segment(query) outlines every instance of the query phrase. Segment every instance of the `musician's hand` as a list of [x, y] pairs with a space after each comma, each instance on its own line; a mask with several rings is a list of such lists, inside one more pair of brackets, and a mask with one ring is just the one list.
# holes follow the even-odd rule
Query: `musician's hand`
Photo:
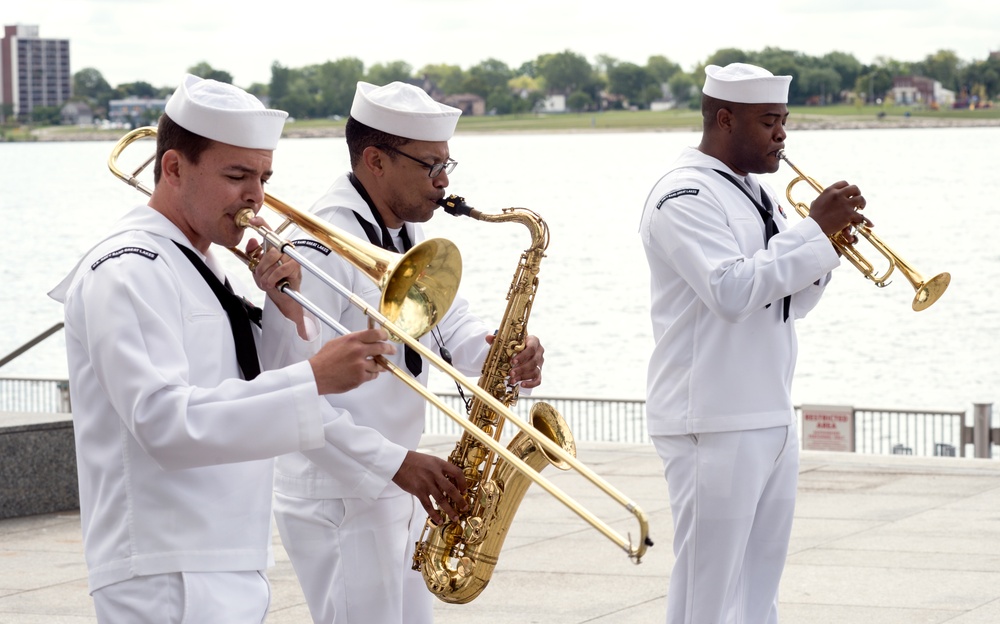
[[[509, 381], [512, 385], [519, 383], [522, 388], [531, 388], [539, 386], [542, 381], [542, 368], [544, 361], [544, 349], [537, 337], [529, 335], [526, 339], [523, 349], [511, 359], [511, 369]], [[495, 336], [489, 334], [485, 339], [492, 346]]]
[[395, 346], [388, 341], [388, 333], [383, 329], [377, 328], [355, 332], [328, 341], [309, 361], [320, 394], [330, 394], [346, 392], [376, 378], [380, 372], [384, 371], [375, 358], [381, 355], [395, 355]]
[[[301, 283], [301, 268], [299, 264], [273, 246], [267, 246], [266, 252], [256, 239], [250, 239], [246, 246], [246, 254], [258, 261], [253, 272], [255, 282], [277, 306], [284, 316], [296, 322], [300, 329], [300, 335], [304, 336], [303, 313], [301, 306], [281, 291], [280, 287], [285, 283], [290, 289], [298, 291]], [[261, 220], [259, 216], [253, 220]]]
[[856, 185], [851, 185], [844, 181], [839, 181], [826, 188], [811, 204], [809, 215], [821, 228], [826, 235], [831, 237], [844, 230], [866, 222], [865, 217], [860, 213], [865, 207], [867, 202]]
[[403, 490], [415, 496], [424, 508], [431, 520], [437, 524], [442, 522], [441, 511], [454, 521], [459, 522], [459, 511], [468, 511], [468, 505], [463, 497], [467, 488], [464, 476], [458, 467], [440, 458], [416, 451], [408, 451], [402, 464], [392, 480]]

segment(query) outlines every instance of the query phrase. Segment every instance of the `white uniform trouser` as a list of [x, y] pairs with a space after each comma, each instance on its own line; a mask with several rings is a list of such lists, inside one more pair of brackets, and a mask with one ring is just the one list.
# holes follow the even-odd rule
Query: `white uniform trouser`
[[433, 620], [433, 598], [419, 572], [411, 570], [413, 546], [419, 538], [426, 519], [426, 511], [408, 494], [368, 502], [357, 499], [305, 499], [275, 494], [274, 514], [281, 538], [302, 588], [314, 622], [320, 624], [430, 624]]
[[141, 576], [107, 586], [92, 592], [98, 622], [106, 624], [248, 624], [264, 622], [270, 602], [270, 587], [264, 571], [245, 571], [241, 572], [186, 572]]
[[670, 436], [652, 436], [653, 443], [664, 463], [674, 523], [674, 550], [676, 561], [669, 580], [667, 624], [776, 624], [778, 588], [787, 553], [792, 524], [798, 472], [799, 454], [796, 427], [780, 427], [757, 430]]

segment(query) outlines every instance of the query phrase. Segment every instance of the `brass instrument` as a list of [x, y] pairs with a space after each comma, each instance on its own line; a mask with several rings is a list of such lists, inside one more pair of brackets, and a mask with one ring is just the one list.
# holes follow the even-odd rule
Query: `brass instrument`
[[[325, 244], [378, 284], [381, 291], [380, 311], [404, 332], [418, 338], [431, 330], [450, 308], [458, 289], [462, 269], [460, 253], [454, 244], [444, 239], [428, 239], [413, 247], [404, 255], [389, 252], [340, 230], [335, 230], [309, 213], [299, 212], [273, 196], [265, 194], [264, 205], [279, 215], [296, 214], [296, 220], [288, 218], [273, 232], [277, 235], [293, 223]], [[152, 161], [155, 156], [149, 158], [130, 174], [124, 173], [117, 164], [123, 151], [133, 142], [156, 135], [156, 127], [140, 127], [126, 134], [114, 147], [107, 164], [114, 175], [148, 196], [152, 192], [137, 177]], [[239, 249], [228, 249], [247, 264], [252, 271], [258, 259], [249, 257]], [[237, 225], [246, 228], [254, 214], [248, 210], [237, 215]], [[268, 236], [262, 234], [267, 241], [280, 247], [283, 240], [270, 241]], [[301, 263], [307, 261], [295, 257]]]
[[[886, 245], [864, 223], [855, 227], [855, 231], [872, 245], [888, 262], [888, 266], [881, 274], [877, 274], [873, 265], [840, 233], [830, 237], [833, 244], [864, 276], [880, 288], [888, 285], [887, 279], [897, 267], [916, 292], [912, 305], [913, 311], [921, 311], [929, 307], [941, 297], [950, 283], [950, 273], [944, 272], [927, 281]], [[779, 150], [778, 157], [783, 160], [798, 174], [786, 187], [786, 197], [802, 218], [808, 217], [810, 208], [804, 203], [795, 201], [792, 197], [792, 189], [798, 182], [806, 181], [817, 193], [822, 193], [824, 189], [817, 181], [806, 175], [794, 164], [789, 160], [784, 150]]]
[[[505, 405], [464, 376], [396, 323], [325, 273], [295, 249], [293, 244], [280, 238], [275, 231], [249, 223], [254, 211], [246, 209], [235, 216], [236, 225], [252, 229], [264, 238], [266, 243], [278, 248], [350, 301], [372, 321], [380, 325], [394, 338], [412, 349], [521, 431], [555, 461], [563, 462], [626, 509], [638, 522], [638, 541], [634, 546], [630, 538], [623, 537], [602, 520], [567, 495], [526, 462], [450, 408], [441, 398], [429, 391], [408, 373], [381, 356], [377, 358], [379, 364], [454, 421], [484, 446], [507, 462], [509, 466], [543, 489], [626, 552], [630, 559], [638, 563], [652, 542], [648, 536], [648, 520], [641, 508], [545, 435], [513, 414]], [[388, 291], [405, 290], [394, 286], [398, 272], [414, 285], [406, 292], [424, 289], [425, 280], [435, 278], [426, 274], [428, 269], [404, 262], [417, 247], [397, 261], [391, 260], [399, 255], [378, 249], [377, 254], [361, 241], [354, 245], [350, 236], [325, 222], [265, 194], [265, 204], [289, 222], [308, 232], [353, 264], [358, 261], [360, 269], [381, 284], [386, 284], [382, 299], [390, 298], [389, 313], [395, 308]], [[151, 158], [130, 176], [122, 172], [117, 165], [118, 158], [130, 143], [147, 136], [155, 136], [156, 128], [140, 128], [125, 135], [112, 150], [108, 165], [114, 175], [148, 195], [150, 191], [135, 178], [151, 162]], [[281, 290], [339, 333], [346, 334], [347, 330], [306, 298], [286, 285]], [[430, 329], [449, 307], [429, 297], [422, 309], [427, 318], [410, 324]], [[456, 259], [448, 262], [430, 263], [424, 266], [444, 266], [442, 283], [456, 282], [451, 299], [457, 290]], [[230, 249], [245, 261], [253, 261], [238, 250]], [[445, 250], [454, 246], [440, 243]], [[426, 253], [430, 258], [438, 254]]]
[[[423, 533], [414, 550], [413, 569], [421, 571], [428, 589], [444, 602], [462, 604], [472, 601], [484, 590], [491, 577], [514, 515], [530, 483], [524, 475], [513, 470], [509, 463], [498, 457], [470, 433], [464, 433], [449, 457], [449, 461], [463, 470], [466, 479], [468, 511], [461, 513], [457, 523], [446, 518], [439, 526], [427, 519]], [[536, 213], [522, 208], [506, 208], [499, 214], [486, 214], [468, 206], [463, 198], [453, 195], [438, 202], [449, 214], [466, 216], [489, 223], [517, 222], [527, 226], [531, 236], [531, 244], [522, 254], [507, 295], [507, 307], [483, 366], [478, 385], [508, 408], [518, 400], [519, 388], [507, 382], [513, 357], [523, 350], [527, 332], [527, 321], [537, 289], [539, 265], [549, 242], [547, 225]], [[540, 401], [531, 408], [530, 417], [534, 427], [558, 445], [563, 451], [575, 457], [575, 442], [568, 425], [558, 411]], [[534, 443], [532, 437], [521, 431], [506, 448], [538, 472], [550, 463], [565, 471], [569, 466]], [[499, 443], [505, 417], [476, 398], [468, 406], [468, 420], [484, 433]]]

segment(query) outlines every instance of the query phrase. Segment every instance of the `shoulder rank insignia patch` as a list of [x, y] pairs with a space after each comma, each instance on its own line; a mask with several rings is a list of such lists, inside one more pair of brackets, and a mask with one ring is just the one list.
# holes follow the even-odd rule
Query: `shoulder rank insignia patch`
[[687, 195], [698, 195], [701, 189], [693, 188], [687, 188], [685, 189], [680, 189], [672, 191], [661, 198], [657, 203], [656, 208], [658, 209], [668, 200]]
[[309, 239], [300, 239], [298, 240], [291, 241], [295, 247], [304, 247], [313, 249], [325, 255], [329, 255], [331, 253], [331, 249], [315, 240]]
[[94, 262], [91, 266], [91, 270], [95, 270], [103, 263], [108, 260], [120, 257], [120, 256], [128, 254], [136, 254], [151, 260], [155, 260], [158, 256], [158, 254], [142, 248], [136, 247], [125, 247], [109, 253]]

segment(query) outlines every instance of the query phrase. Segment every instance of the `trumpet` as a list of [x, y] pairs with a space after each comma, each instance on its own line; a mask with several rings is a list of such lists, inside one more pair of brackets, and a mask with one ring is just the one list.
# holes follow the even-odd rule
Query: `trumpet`
[[[402, 306], [408, 313], [400, 316], [411, 326], [429, 331], [447, 311], [457, 290], [454, 246], [446, 241], [438, 243], [417, 255], [432, 262], [403, 262], [420, 246], [414, 246], [402, 259], [394, 260], [397, 254], [374, 248], [310, 214], [302, 212], [266, 193], [263, 204], [285, 219], [285, 224], [293, 224], [322, 242], [385, 288], [378, 311], [330, 276], [295, 249], [294, 244], [281, 238], [276, 230], [249, 223], [254, 214], [250, 209], [241, 210], [234, 219], [238, 226], [251, 229], [264, 238], [266, 244], [276, 247], [347, 299], [372, 321], [385, 329], [392, 338], [411, 348], [528, 436], [551, 457], [573, 469], [629, 512], [638, 523], [638, 540], [634, 543], [565, 493], [528, 464], [420, 384], [417, 380], [382, 356], [376, 358], [380, 365], [459, 425], [471, 436], [495, 453], [622, 549], [637, 565], [652, 541], [649, 537], [647, 516], [638, 505], [599, 476], [539, 430], [518, 417], [506, 406], [418, 341], [415, 337], [389, 317]], [[119, 157], [129, 144], [141, 138], [155, 136], [156, 128], [135, 129], [124, 136], [113, 149], [108, 164], [115, 176], [148, 195], [150, 190], [137, 181], [137, 176], [154, 158], [148, 160], [129, 176], [116, 165]], [[281, 290], [340, 334], [350, 333], [347, 329], [300, 293], [283, 284]], [[413, 296], [417, 303], [397, 306], [392, 302]], [[229, 249], [248, 264], [253, 261], [238, 249]], [[436, 284], [433, 271], [444, 272], [445, 276]], [[407, 292], [388, 297], [389, 303], [383, 303], [392, 290]], [[440, 296], [425, 297], [426, 291], [433, 291]]]
[[[830, 237], [832, 243], [844, 257], [879, 288], [887, 286], [890, 275], [897, 269], [908, 280], [915, 291], [912, 307], [913, 311], [921, 311], [929, 307], [941, 297], [950, 283], [950, 273], [944, 272], [926, 280], [874, 234], [863, 222], [855, 227], [855, 231], [870, 243], [873, 248], [886, 259], [888, 264], [884, 271], [878, 273], [872, 263], [859, 252], [854, 245], [847, 241], [840, 232]], [[806, 175], [794, 164], [788, 158], [784, 150], [780, 150], [777, 156], [788, 164], [797, 175], [786, 187], [786, 198], [793, 205], [800, 216], [804, 218], [809, 216], [809, 208], [804, 202], [796, 202], [792, 196], [792, 188], [800, 182], [807, 182], [817, 193], [822, 193], [824, 189], [816, 180]]]

